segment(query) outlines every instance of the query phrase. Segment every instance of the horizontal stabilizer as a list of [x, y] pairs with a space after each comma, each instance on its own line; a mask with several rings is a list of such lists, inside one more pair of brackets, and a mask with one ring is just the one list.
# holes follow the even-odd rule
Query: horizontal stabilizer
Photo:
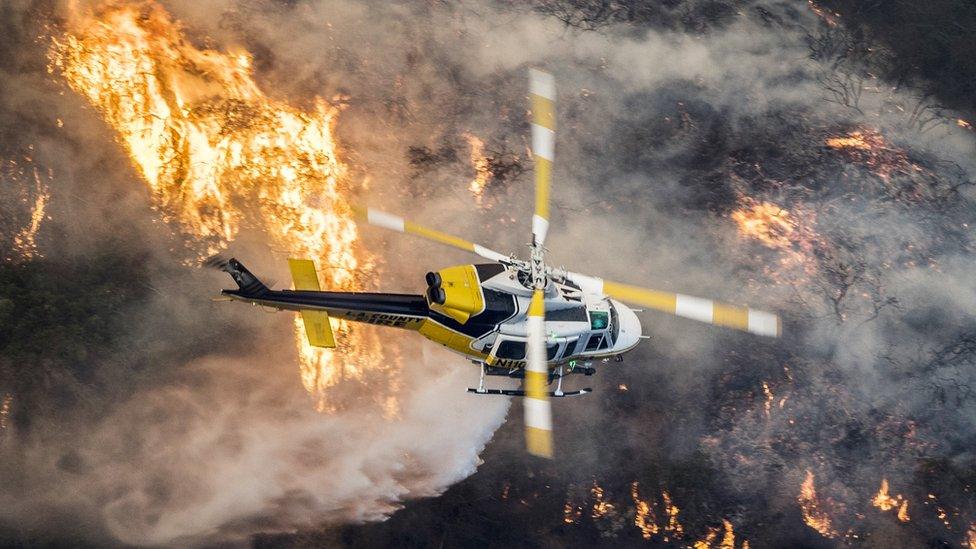
[[[301, 312], [309, 344], [316, 347], [335, 348], [336, 343], [327, 311], [322, 310], [302, 309]], [[313, 261], [305, 259], [290, 259], [288, 261], [293, 280], [295, 291], [321, 291], [318, 277]]]
[[321, 310], [311, 310], [303, 309], [301, 312], [304, 323], [306, 334], [310, 345], [317, 347], [332, 348], [337, 347], [327, 311]]

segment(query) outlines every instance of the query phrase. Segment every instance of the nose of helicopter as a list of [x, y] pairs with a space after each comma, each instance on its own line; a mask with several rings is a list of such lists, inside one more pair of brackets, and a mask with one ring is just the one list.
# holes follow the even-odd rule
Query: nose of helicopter
[[611, 300], [617, 312], [617, 316], [620, 327], [619, 332], [613, 347], [613, 353], [619, 353], [627, 351], [636, 346], [639, 341], [642, 334], [641, 324], [637, 316], [628, 306], [616, 300]]

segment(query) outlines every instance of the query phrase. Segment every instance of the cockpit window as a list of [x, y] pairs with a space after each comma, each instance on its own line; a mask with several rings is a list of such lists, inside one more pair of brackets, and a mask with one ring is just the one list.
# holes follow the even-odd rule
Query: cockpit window
[[585, 347], [585, 351], [594, 351], [599, 349], [603, 337], [602, 334], [592, 334], [589, 338]]
[[500, 343], [495, 355], [497, 358], [506, 359], [521, 360], [525, 359], [526, 353], [526, 346], [525, 342], [509, 340], [505, 340]]
[[590, 318], [591, 330], [601, 330], [606, 329], [609, 323], [609, 313], [602, 311], [589, 311]]

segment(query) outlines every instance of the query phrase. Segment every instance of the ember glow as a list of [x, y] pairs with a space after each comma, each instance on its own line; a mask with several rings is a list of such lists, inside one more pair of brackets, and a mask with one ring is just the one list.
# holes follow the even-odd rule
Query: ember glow
[[802, 484], [800, 493], [797, 500], [801, 508], [802, 516], [805, 523], [811, 528], [815, 530], [823, 536], [829, 538], [837, 537], [837, 532], [833, 529], [830, 517], [827, 514], [817, 496], [813, 472], [808, 470], [805, 479]]
[[37, 249], [35, 238], [45, 216], [45, 210], [49, 197], [48, 191], [41, 181], [36, 168], [33, 171], [34, 179], [36, 186], [36, 197], [30, 211], [30, 222], [22, 231], [15, 236], [14, 241], [15, 250], [18, 250], [23, 258], [28, 259], [37, 255]]
[[13, 402], [13, 395], [7, 392], [0, 401], [0, 436], [9, 428], [9, 418], [11, 409]]
[[573, 504], [572, 502], [568, 501], [564, 504], [563, 515], [563, 522], [566, 524], [574, 524], [582, 517], [582, 508]]
[[[357, 231], [343, 195], [344, 167], [338, 157], [333, 132], [337, 111], [319, 99], [312, 110], [304, 111], [267, 97], [253, 80], [252, 57], [245, 50], [225, 51], [195, 48], [184, 35], [179, 23], [153, 2], [130, 5], [107, 4], [71, 24], [67, 33], [53, 41], [50, 70], [59, 72], [73, 90], [85, 97], [113, 129], [148, 186], [160, 214], [197, 242], [201, 258], [224, 250], [244, 226], [255, 226], [271, 237], [273, 248], [286, 250], [289, 256], [314, 259], [326, 288], [340, 290], [361, 289], [354, 273], [372, 270], [371, 257], [356, 246]], [[324, 393], [343, 379], [361, 379], [366, 371], [388, 368], [379, 352], [337, 353], [348, 360], [308, 345], [300, 318], [295, 321], [303, 384], [323, 411], [332, 408]], [[380, 349], [372, 332], [337, 323], [340, 344], [362, 350]]]
[[764, 413], [767, 418], [769, 417], [774, 397], [772, 392], [767, 381], [762, 381], [762, 387], [765, 399], [764, 402]]
[[840, 14], [832, 12], [818, 5], [812, 0], [808, 0], [808, 5], [813, 13], [819, 17], [826, 24], [831, 27], [837, 26], [839, 22]]
[[893, 176], [901, 174], [910, 174], [924, 171], [922, 167], [911, 161], [905, 151], [891, 145], [878, 130], [870, 129], [862, 129], [849, 132], [845, 135], [826, 138], [825, 143], [829, 148], [843, 152], [853, 161], [865, 165], [872, 172], [886, 183], [890, 183]]

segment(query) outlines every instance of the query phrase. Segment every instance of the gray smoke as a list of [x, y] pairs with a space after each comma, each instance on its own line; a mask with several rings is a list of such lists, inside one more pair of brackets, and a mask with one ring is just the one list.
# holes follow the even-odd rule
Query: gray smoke
[[[363, 2], [186, 2], [163, 2], [193, 37], [223, 47], [242, 45], [256, 54], [259, 81], [269, 94], [301, 105], [317, 95], [345, 103], [337, 131], [362, 200], [503, 251], [523, 252], [532, 208], [525, 110], [525, 68], [544, 65], [558, 78], [559, 122], [551, 256], [572, 269], [657, 288], [745, 303], [783, 313], [789, 334], [779, 342], [758, 341], [654, 314], [642, 315], [653, 341], [628, 359], [630, 380], [671, 388], [682, 419], [665, 451], [677, 459], [702, 451], [743, 500], [764, 499], [777, 509], [792, 509], [806, 470], [815, 471], [819, 492], [834, 499], [839, 530], [884, 476], [904, 487], [921, 456], [942, 455], [962, 465], [973, 460], [966, 446], [976, 433], [976, 409], [969, 394], [973, 359], [945, 353], [960, 336], [973, 333], [972, 224], [973, 135], [952, 123], [952, 112], [926, 126], [911, 114], [924, 98], [868, 76], [856, 85], [867, 89], [855, 102], [839, 100], [826, 86], [838, 75], [863, 72], [870, 60], [839, 59], [809, 46], [829, 30], [799, 2], [752, 4], [730, 24], [700, 34], [614, 25], [584, 32], [526, 7], [499, 3]], [[132, 333], [121, 339], [170, 349], [212, 338], [222, 350], [162, 364], [168, 374], [139, 382], [129, 394], [94, 398], [99, 419], [62, 432], [56, 425], [35, 425], [25, 440], [3, 439], [3, 479], [21, 478], [1, 493], [4, 522], [44, 531], [55, 517], [68, 517], [66, 532], [135, 544], [185, 544], [338, 522], [382, 519], [409, 498], [435, 494], [474, 471], [480, 451], [505, 415], [505, 401], [472, 401], [461, 392], [477, 375], [463, 360], [399, 334], [382, 340], [402, 355], [401, 418], [387, 421], [367, 395], [383, 377], [345, 387], [342, 412], [317, 415], [300, 387], [285, 317], [258, 315], [236, 304], [218, 308], [200, 303], [225, 282], [218, 276], [165, 266], [150, 282], [160, 291], [134, 312]], [[124, 226], [139, 235], [125, 239], [154, 265], [171, 263], [180, 238], [154, 220], [140, 182], [95, 114], [70, 94], [63, 96], [35, 61], [7, 69], [2, 124], [27, 111], [31, 137], [55, 172], [53, 221], [66, 238], [46, 241], [48, 254], [82, 254]], [[783, 265], [785, 254], [740, 237], [728, 215], [742, 196], [774, 202], [794, 212], [814, 235], [810, 272]], [[424, 270], [471, 260], [461, 253], [367, 229], [363, 238], [384, 257], [382, 290], [416, 292]], [[856, 157], [824, 149], [824, 139], [861, 127], [875, 128], [931, 177], [908, 172], [882, 182]], [[526, 172], [492, 182], [481, 209], [466, 189], [472, 176], [465, 134], [475, 135]], [[233, 252], [286, 279], [253, 234]], [[710, 395], [710, 406], [723, 408], [718, 420], [696, 404], [703, 391], [729, 377], [748, 380], [745, 387]], [[605, 413], [599, 397], [556, 408], [571, 423]], [[607, 451], [595, 437], [564, 444], [585, 465]], [[645, 435], [646, 411], [620, 420], [631, 437], [620, 448]], [[759, 380], [768, 380], [776, 399], [766, 415]], [[65, 120], [65, 132], [53, 131], [46, 109]], [[38, 7], [26, 2], [11, 13], [21, 16]], [[605, 390], [617, 385], [612, 371], [605, 371]]]

